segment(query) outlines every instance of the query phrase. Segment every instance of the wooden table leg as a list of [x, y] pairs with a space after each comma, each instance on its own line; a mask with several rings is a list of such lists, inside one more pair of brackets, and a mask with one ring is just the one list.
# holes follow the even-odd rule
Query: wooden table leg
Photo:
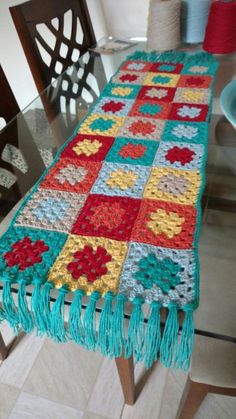
[[2, 360], [2, 361], [7, 357], [8, 353], [8, 351], [2, 336], [0, 332], [0, 360]]
[[126, 359], [123, 357], [118, 357], [120, 358], [115, 358], [117, 368], [125, 400], [125, 403], [129, 405], [133, 405], [135, 401], [135, 392], [134, 371], [134, 366], [133, 357], [128, 358], [130, 359]]

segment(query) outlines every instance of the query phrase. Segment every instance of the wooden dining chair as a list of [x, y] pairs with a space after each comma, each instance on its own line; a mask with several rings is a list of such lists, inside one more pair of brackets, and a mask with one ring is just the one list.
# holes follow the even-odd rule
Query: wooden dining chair
[[86, 0], [32, 0], [9, 8], [38, 91], [41, 92], [55, 80], [70, 66], [75, 63], [74, 70], [76, 74], [73, 76], [63, 77], [64, 81], [56, 83], [41, 97], [50, 123], [60, 117], [63, 105], [66, 110], [64, 120], [57, 121], [60, 126], [56, 133], [65, 133], [61, 141], [65, 141], [65, 135], [70, 135], [78, 121], [77, 112], [72, 112], [71, 107], [79, 97], [80, 102], [77, 106], [86, 105], [88, 95], [92, 103], [98, 97], [99, 81], [92, 79], [94, 64], [94, 56], [90, 53], [83, 62], [78, 63], [79, 57], [86, 53], [90, 47], [96, 43], [95, 37], [87, 6]]
[[180, 403], [176, 419], [192, 419], [201, 407], [201, 405], [205, 398], [209, 393], [236, 397], [236, 343], [233, 343], [217, 339], [203, 337], [198, 335], [195, 339], [195, 343], [191, 368], [182, 397]]

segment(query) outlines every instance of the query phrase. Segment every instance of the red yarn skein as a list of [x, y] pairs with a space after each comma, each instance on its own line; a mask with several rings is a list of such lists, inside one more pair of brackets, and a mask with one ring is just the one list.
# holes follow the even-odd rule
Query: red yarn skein
[[230, 2], [217, 1], [212, 3], [211, 6], [203, 45], [203, 49], [211, 53], [222, 54], [232, 53], [232, 52], [236, 51], [236, 0]]

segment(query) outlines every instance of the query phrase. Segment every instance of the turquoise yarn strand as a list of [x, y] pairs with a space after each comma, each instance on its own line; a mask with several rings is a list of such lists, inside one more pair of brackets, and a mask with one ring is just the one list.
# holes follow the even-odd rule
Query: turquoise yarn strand
[[85, 342], [85, 345], [87, 349], [95, 351], [96, 347], [97, 338], [96, 327], [96, 303], [99, 298], [100, 298], [100, 294], [96, 291], [92, 293], [90, 297], [90, 301], [86, 309], [84, 317]]
[[98, 338], [97, 345], [103, 355], [109, 355], [110, 351], [110, 347], [109, 340], [110, 333], [112, 320], [112, 303], [114, 298], [113, 293], [109, 292], [104, 296], [105, 300], [102, 311], [100, 319], [98, 334]]
[[184, 321], [183, 323], [181, 336], [179, 344], [177, 348], [175, 359], [175, 367], [183, 369], [184, 371], [188, 371], [190, 364], [191, 356], [193, 348], [194, 342], [194, 331], [193, 312], [192, 308], [186, 310], [185, 315]]
[[53, 339], [58, 342], [66, 342], [67, 338], [66, 337], [66, 331], [64, 321], [64, 304], [65, 296], [68, 291], [63, 288], [62, 288], [58, 290], [58, 296], [54, 304], [53, 305], [50, 316], [50, 334]]
[[81, 317], [82, 313], [82, 298], [85, 294], [83, 290], [75, 290], [73, 301], [70, 308], [69, 316], [68, 327], [69, 334], [72, 340], [82, 345], [84, 344], [85, 336], [84, 328], [83, 326]]
[[141, 361], [143, 356], [142, 354], [144, 335], [144, 318], [142, 310], [143, 299], [137, 297], [133, 301], [133, 311], [129, 322], [128, 335], [126, 344], [125, 349], [125, 357], [128, 358], [133, 354], [134, 354], [136, 362]]
[[120, 294], [121, 295], [118, 295], [111, 322], [111, 327], [109, 339], [110, 353], [111, 358], [115, 357], [121, 357], [122, 355], [125, 342], [124, 316], [124, 306], [127, 299], [126, 297]]
[[30, 333], [32, 331], [33, 327], [33, 322], [30, 311], [29, 312], [26, 296], [26, 281], [21, 279], [18, 291], [18, 313], [19, 323], [22, 328], [26, 333]]
[[144, 363], [147, 368], [150, 368], [155, 361], [157, 360], [161, 339], [160, 314], [160, 303], [154, 301], [151, 305], [151, 312], [149, 317], [147, 326], [146, 331], [144, 346]]
[[18, 333], [18, 317], [17, 310], [11, 291], [11, 281], [7, 278], [4, 279], [4, 284], [2, 294], [2, 302], [4, 317], [8, 322], [13, 329], [16, 334]]
[[161, 342], [160, 351], [160, 359], [164, 366], [167, 367], [171, 367], [175, 349], [178, 339], [178, 332], [179, 328], [178, 317], [177, 306], [175, 305], [170, 305], [169, 308], [169, 312], [165, 325], [164, 331]]

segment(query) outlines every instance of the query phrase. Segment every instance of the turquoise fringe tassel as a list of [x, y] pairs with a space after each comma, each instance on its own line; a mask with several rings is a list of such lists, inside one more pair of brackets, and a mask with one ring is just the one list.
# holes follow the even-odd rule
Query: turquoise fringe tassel
[[158, 352], [160, 347], [161, 339], [160, 315], [160, 310], [161, 304], [155, 301], [151, 305], [151, 312], [149, 317], [147, 326], [146, 331], [144, 346], [144, 363], [147, 368], [150, 368], [155, 361], [157, 360], [158, 356]]
[[194, 341], [194, 332], [193, 311], [191, 307], [190, 309], [186, 309], [184, 321], [183, 323], [181, 336], [180, 341], [177, 348], [175, 358], [175, 367], [178, 368], [185, 370], [183, 371], [188, 371], [190, 364]]
[[125, 358], [129, 358], [133, 354], [134, 354], [136, 362], [138, 362], [143, 359], [142, 349], [143, 351], [144, 329], [144, 318], [142, 310], [143, 299], [136, 297], [133, 301], [133, 309], [132, 314], [129, 321], [129, 324], [127, 340], [125, 347]]
[[34, 323], [36, 327], [37, 335], [41, 336], [43, 334], [47, 332], [47, 327], [45, 323], [43, 314], [41, 312], [41, 291], [40, 293], [41, 285], [41, 281], [39, 280], [34, 280], [34, 287], [31, 299], [31, 310], [33, 314]]
[[98, 337], [97, 346], [99, 347], [102, 354], [108, 356], [110, 352], [110, 347], [109, 340], [111, 327], [112, 319], [112, 304], [114, 297], [112, 293], [108, 292], [105, 296], [104, 298], [105, 300], [100, 318], [99, 328], [98, 333]]
[[19, 283], [18, 296], [18, 315], [19, 323], [22, 328], [26, 333], [30, 333], [32, 331], [33, 327], [33, 322], [30, 311], [29, 310], [26, 295], [26, 282], [23, 278]]
[[161, 342], [160, 351], [160, 360], [163, 364], [166, 367], [170, 367], [172, 364], [172, 362], [174, 355], [175, 348], [177, 344], [178, 340], [178, 332], [179, 328], [178, 317], [177, 306], [171, 304], [169, 307], [169, 312], [165, 325], [164, 331]]
[[100, 293], [96, 291], [95, 291], [91, 294], [90, 299], [90, 301], [86, 309], [84, 317], [85, 342], [85, 345], [87, 349], [95, 351], [96, 347], [96, 343], [97, 339], [96, 334], [96, 303], [97, 301], [100, 297]]
[[109, 338], [110, 355], [112, 358], [117, 357], [121, 357], [123, 352], [123, 350], [125, 343], [124, 317], [124, 305], [127, 300], [127, 298], [120, 294], [117, 297], [116, 305], [115, 306], [113, 315], [111, 321], [111, 328]]
[[11, 283], [10, 279], [6, 278], [4, 280], [4, 284], [2, 294], [2, 302], [4, 317], [13, 329], [16, 334], [18, 333], [18, 317], [17, 310], [11, 291]]
[[52, 283], [50, 282], [46, 282], [43, 287], [42, 289], [40, 301], [39, 306], [39, 311], [41, 319], [42, 320], [41, 325], [44, 329], [40, 329], [40, 332], [47, 333], [47, 335], [50, 335], [49, 331], [50, 327], [50, 292], [54, 287]]
[[81, 316], [82, 312], [82, 297], [84, 296], [85, 292], [82, 290], [76, 290], [74, 294], [73, 302], [72, 302], [69, 313], [68, 329], [71, 339], [77, 343], [82, 345], [84, 344], [85, 336], [84, 328], [82, 322]]
[[65, 295], [68, 291], [66, 289], [62, 288], [58, 290], [58, 296], [56, 300], [53, 305], [50, 315], [50, 335], [55, 341], [60, 342], [65, 342], [67, 341], [66, 332], [64, 321], [64, 305]]

